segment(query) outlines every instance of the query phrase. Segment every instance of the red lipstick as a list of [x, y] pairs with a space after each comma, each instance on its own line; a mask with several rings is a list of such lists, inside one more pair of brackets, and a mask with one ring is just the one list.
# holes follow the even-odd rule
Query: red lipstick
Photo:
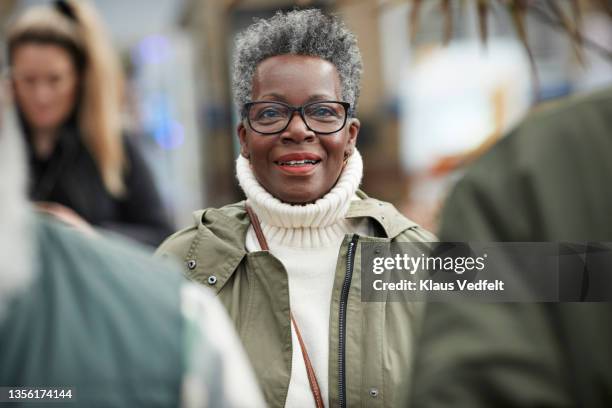
[[279, 157], [274, 161], [283, 172], [293, 175], [308, 175], [316, 168], [321, 161], [321, 157], [315, 154], [306, 152], [300, 152], [298, 153], [292, 153], [283, 155]]

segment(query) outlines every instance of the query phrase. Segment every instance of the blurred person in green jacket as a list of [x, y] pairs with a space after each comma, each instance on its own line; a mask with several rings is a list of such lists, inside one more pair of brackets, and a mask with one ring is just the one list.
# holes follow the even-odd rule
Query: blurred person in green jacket
[[[264, 403], [241, 345], [223, 308], [208, 290], [188, 282], [172, 266], [153, 261], [147, 251], [117, 237], [111, 241], [100, 236], [91, 238], [44, 215], [35, 215], [26, 199], [26, 162], [22, 141], [15, 130], [3, 131], [0, 125], [0, 406], [47, 406], [50, 401], [73, 407], [263, 407]], [[42, 391], [55, 395], [43, 402]], [[15, 118], [7, 113], [2, 123], [8, 126], [7, 119]]]
[[[611, 407], [612, 398], [612, 305], [608, 303], [427, 303], [414, 369], [419, 374], [414, 379], [410, 399], [412, 407]], [[612, 241], [612, 88], [586, 96], [575, 97], [535, 113], [469, 168], [448, 199], [443, 213], [440, 238], [446, 241]]]
[[218, 209], [208, 209], [195, 212], [193, 225], [171, 236], [157, 251], [182, 260], [186, 275], [211, 287], [228, 310], [256, 372], [268, 404], [273, 407], [370, 406], [397, 407], [399, 388], [406, 378], [412, 354], [412, 340], [417, 318], [415, 304], [398, 302], [361, 302], [362, 243], [376, 243], [433, 241], [432, 235], [401, 215], [391, 204], [374, 199], [358, 190], [363, 170], [362, 159], [355, 146], [361, 123], [355, 116], [360, 87], [361, 58], [355, 37], [339, 19], [312, 9], [278, 13], [272, 18], [257, 21], [237, 37], [234, 67], [234, 93], [242, 118], [237, 130], [241, 148], [236, 164], [237, 178], [247, 200]]

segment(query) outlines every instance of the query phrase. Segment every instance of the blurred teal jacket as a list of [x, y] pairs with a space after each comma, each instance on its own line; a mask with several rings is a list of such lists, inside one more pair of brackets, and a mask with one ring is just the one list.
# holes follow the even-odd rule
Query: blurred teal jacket
[[[73, 400], [54, 400], [59, 406], [82, 407], [187, 407], [221, 406], [227, 407], [262, 406], [263, 401], [243, 351], [223, 308], [209, 291], [186, 281], [174, 267], [151, 258], [151, 254], [118, 237], [111, 240], [101, 237], [92, 239], [49, 220], [36, 217], [34, 224], [35, 273], [32, 281], [24, 291], [12, 295], [0, 323], [0, 387], [72, 388]], [[24, 407], [49, 406], [48, 402], [23, 402]], [[20, 403], [10, 402], [8, 406], [17, 407]]]

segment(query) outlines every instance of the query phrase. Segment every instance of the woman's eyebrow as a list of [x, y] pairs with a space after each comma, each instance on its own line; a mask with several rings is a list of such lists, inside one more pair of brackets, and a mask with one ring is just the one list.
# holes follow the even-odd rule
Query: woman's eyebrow
[[334, 96], [327, 94], [316, 94], [314, 95], [309, 97], [307, 101], [307, 103], [310, 102], [326, 100], [335, 100], [336, 98], [335, 94]]
[[262, 95], [259, 99], [261, 100], [265, 98], [269, 98], [283, 102], [287, 102], [285, 98], [281, 95], [276, 93], [270, 93]]
[[[337, 96], [329, 94], [316, 94], [309, 97], [305, 102], [306, 103], [325, 100], [335, 100]], [[277, 93], [272, 93], [264, 94], [258, 99], [261, 100], [268, 98], [286, 103], [289, 101], [283, 96]]]

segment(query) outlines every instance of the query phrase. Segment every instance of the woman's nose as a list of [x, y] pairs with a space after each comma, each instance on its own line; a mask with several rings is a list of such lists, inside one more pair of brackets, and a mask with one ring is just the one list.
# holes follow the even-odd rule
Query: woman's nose
[[37, 103], [47, 103], [52, 98], [53, 94], [51, 87], [47, 84], [39, 82], [32, 86], [31, 93], [33, 100]]
[[287, 127], [281, 134], [281, 141], [284, 143], [297, 143], [310, 142], [315, 139], [315, 133], [309, 129], [306, 125], [304, 121], [298, 112], [294, 112], [291, 118]]

